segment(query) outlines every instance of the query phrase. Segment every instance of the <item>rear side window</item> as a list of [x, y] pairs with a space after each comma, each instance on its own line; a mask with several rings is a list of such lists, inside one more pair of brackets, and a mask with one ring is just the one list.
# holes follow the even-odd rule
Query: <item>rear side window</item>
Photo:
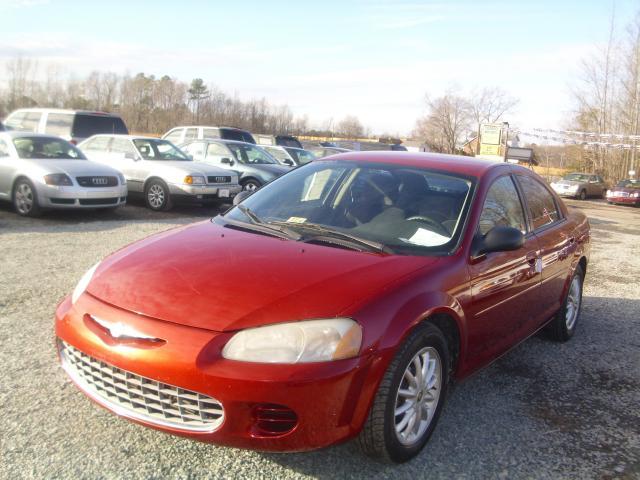
[[82, 114], [76, 114], [73, 125], [72, 134], [73, 137], [85, 138], [98, 134], [129, 134], [123, 121], [120, 117]]
[[37, 132], [39, 124], [42, 114], [38, 112], [27, 112], [22, 122], [22, 126], [21, 130], [33, 132]]
[[525, 218], [521, 203], [514, 183], [510, 176], [503, 176], [496, 180], [491, 186], [487, 194], [481, 215], [478, 229], [482, 236], [496, 226], [503, 226], [516, 228], [526, 234], [526, 225]]
[[175, 144], [177, 144], [181, 139], [183, 129], [176, 129], [172, 131], [165, 137], [165, 140], [169, 141]]
[[[196, 140], [198, 136], [198, 129], [196, 128], [187, 128], [185, 132], [184, 142], [187, 142], [192, 140]], [[167, 140], [171, 141], [168, 139], [167, 139]]]
[[89, 151], [106, 151], [110, 138], [111, 137], [97, 137], [83, 144], [82, 149]]
[[220, 129], [220, 134], [223, 139], [239, 141], [255, 144], [256, 143], [252, 135], [245, 131], [232, 129]]
[[518, 181], [521, 185], [531, 219], [533, 229], [536, 230], [560, 220], [560, 214], [552, 194], [538, 181], [530, 177], [518, 175]]
[[16, 112], [8, 117], [6, 121], [6, 126], [10, 127], [10, 128], [18, 130], [22, 130], [22, 122], [26, 116], [26, 112]]
[[230, 152], [221, 144], [217, 143], [210, 143], [207, 148], [207, 155], [210, 156], [220, 156], [225, 157], [223, 156], [229, 157], [231, 156]]
[[219, 129], [215, 128], [203, 128], [203, 139], [216, 139], [220, 138], [220, 134]]
[[73, 119], [73, 114], [53, 113], [48, 113], [47, 118], [45, 129], [45, 133], [52, 135], [61, 136], [70, 136], [72, 127]]
[[113, 138], [110, 149], [110, 152], [114, 153], [127, 154], [127, 153], [135, 155], [136, 153], [135, 149], [131, 142], [127, 139], [121, 138]]

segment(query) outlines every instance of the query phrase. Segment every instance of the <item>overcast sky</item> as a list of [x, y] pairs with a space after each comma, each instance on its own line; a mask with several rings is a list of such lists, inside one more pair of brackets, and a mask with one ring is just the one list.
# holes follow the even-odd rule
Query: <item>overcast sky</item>
[[[437, 96], [453, 83], [465, 92], [483, 86], [499, 86], [521, 100], [516, 112], [506, 120], [523, 127], [561, 128], [571, 108], [569, 85], [578, 73], [579, 60], [607, 39], [613, 0], [462, 1], [392, 1], [388, 0], [332, 1], [126, 1], [0, 0], [0, 64], [18, 55], [37, 58], [42, 66], [51, 61], [64, 66], [67, 71], [80, 77], [92, 70], [169, 75], [188, 82], [196, 76], [244, 99], [264, 96], [273, 104], [287, 103], [297, 115], [307, 114], [313, 126], [323, 127], [331, 117], [335, 123], [348, 114], [356, 115], [372, 132], [409, 133], [424, 110], [424, 94]], [[621, 32], [640, 6], [636, 0], [615, 0], [616, 26]]]

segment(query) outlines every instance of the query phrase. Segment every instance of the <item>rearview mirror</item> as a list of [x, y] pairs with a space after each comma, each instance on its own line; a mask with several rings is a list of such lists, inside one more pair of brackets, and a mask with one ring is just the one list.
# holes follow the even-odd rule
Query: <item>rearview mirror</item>
[[516, 250], [522, 247], [525, 241], [523, 233], [519, 230], [513, 227], [497, 226], [491, 229], [483, 236], [478, 234], [474, 240], [472, 250], [472, 256], [477, 257], [491, 252], [510, 251]]
[[254, 192], [252, 191], [244, 190], [240, 192], [233, 198], [233, 206], [237, 205], [250, 196]]

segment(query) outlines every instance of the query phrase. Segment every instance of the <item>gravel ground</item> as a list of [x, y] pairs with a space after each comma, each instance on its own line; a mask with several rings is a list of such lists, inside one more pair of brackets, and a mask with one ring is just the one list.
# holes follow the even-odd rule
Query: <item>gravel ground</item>
[[576, 336], [568, 344], [554, 344], [538, 336], [528, 340], [489, 367], [453, 389], [440, 422], [428, 446], [419, 457], [402, 466], [383, 466], [360, 455], [353, 443], [304, 454], [267, 454], [219, 447], [170, 436], [119, 419], [87, 400], [67, 379], [57, 364], [53, 341], [52, 318], [56, 304], [72, 288], [85, 270], [109, 252], [157, 231], [212, 216], [214, 209], [184, 208], [157, 215], [135, 204], [115, 212], [52, 213], [38, 220], [18, 218], [8, 207], [0, 204], [0, 478], [372, 478], [551, 478], [640, 478], [640, 241], [640, 209], [610, 206], [598, 201], [568, 202], [573, 208], [580, 208], [590, 217], [593, 235], [592, 261], [589, 266], [581, 322]]

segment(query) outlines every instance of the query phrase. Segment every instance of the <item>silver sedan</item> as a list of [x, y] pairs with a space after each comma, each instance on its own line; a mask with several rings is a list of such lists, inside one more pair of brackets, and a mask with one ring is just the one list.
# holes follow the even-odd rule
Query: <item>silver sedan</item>
[[127, 195], [127, 186], [124, 176], [113, 168], [89, 161], [78, 149], [68, 142], [58, 137], [24, 132], [1, 132], [0, 137], [0, 200], [11, 201], [17, 213], [24, 216], [37, 216], [45, 209], [115, 208], [126, 203]]

